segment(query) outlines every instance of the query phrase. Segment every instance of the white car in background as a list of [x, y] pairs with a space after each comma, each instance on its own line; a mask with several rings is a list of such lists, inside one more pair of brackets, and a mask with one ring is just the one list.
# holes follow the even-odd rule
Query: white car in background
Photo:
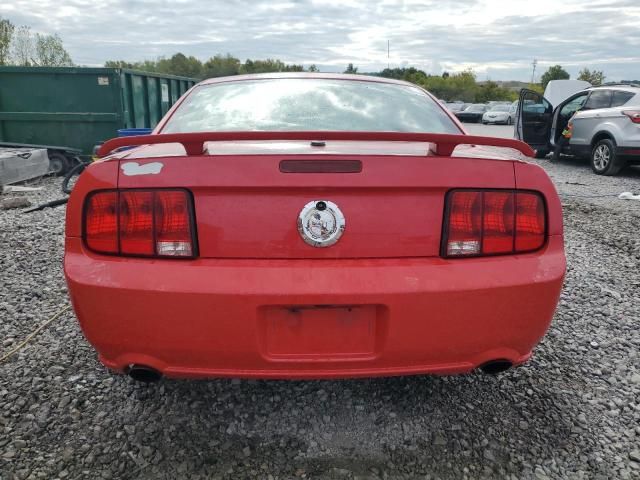
[[512, 125], [515, 120], [517, 109], [517, 105], [507, 103], [505, 104], [497, 104], [491, 107], [491, 109], [485, 113], [482, 118], [482, 124], [499, 124]]
[[587, 88], [572, 95], [555, 106], [547, 98], [533, 91], [522, 89], [520, 96], [520, 111], [516, 120], [515, 137], [524, 141], [536, 150], [536, 157], [542, 158], [555, 148], [563, 130], [571, 123], [572, 135], [568, 145], [563, 148], [562, 153], [589, 159], [594, 173], [601, 175], [615, 175], [626, 166], [632, 164], [640, 164], [640, 85], [620, 84], [606, 84], [601, 86]]

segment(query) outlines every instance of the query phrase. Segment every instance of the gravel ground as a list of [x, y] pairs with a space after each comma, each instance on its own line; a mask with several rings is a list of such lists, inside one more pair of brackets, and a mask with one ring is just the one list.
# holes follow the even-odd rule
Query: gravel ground
[[[181, 478], [291, 478], [558, 479], [640, 479], [640, 277], [637, 270], [640, 259], [640, 202], [617, 200], [613, 195], [627, 189], [640, 193], [640, 172], [632, 170], [615, 178], [599, 178], [575, 161], [565, 160], [555, 166], [542, 161], [563, 194], [569, 267], [565, 287], [553, 326], [527, 365], [499, 376], [411, 377], [340, 381], [166, 381], [148, 387], [106, 372], [85, 340], [72, 313], [68, 312], [35, 337], [28, 347], [0, 366], [0, 479], [68, 478], [168, 479]], [[0, 255], [2, 286], [0, 293], [0, 357], [68, 302], [61, 269], [64, 207], [26, 215], [16, 211], [0, 211]], [[60, 198], [58, 179], [45, 179], [42, 192], [27, 194], [34, 203]], [[578, 195], [610, 195], [606, 197], [569, 196]]]

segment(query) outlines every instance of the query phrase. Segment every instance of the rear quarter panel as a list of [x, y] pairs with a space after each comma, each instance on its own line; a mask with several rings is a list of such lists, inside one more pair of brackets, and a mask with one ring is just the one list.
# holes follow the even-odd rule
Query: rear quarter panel
[[116, 188], [118, 177], [118, 161], [114, 160], [96, 162], [88, 166], [80, 176], [69, 198], [66, 214], [66, 237], [80, 237], [82, 234], [82, 210], [85, 197], [87, 193], [95, 190]]

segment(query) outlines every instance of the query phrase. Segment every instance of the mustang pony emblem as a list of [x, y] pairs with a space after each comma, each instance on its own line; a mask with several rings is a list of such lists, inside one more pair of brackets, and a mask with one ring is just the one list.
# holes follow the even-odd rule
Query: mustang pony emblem
[[315, 200], [305, 205], [300, 213], [298, 217], [298, 230], [303, 240], [308, 244], [315, 247], [326, 247], [335, 244], [342, 235], [345, 228], [345, 220], [344, 216], [336, 204], [332, 202], [323, 200]]

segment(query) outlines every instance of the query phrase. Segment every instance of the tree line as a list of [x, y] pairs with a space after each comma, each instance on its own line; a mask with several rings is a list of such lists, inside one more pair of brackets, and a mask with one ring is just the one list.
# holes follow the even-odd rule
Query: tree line
[[287, 64], [277, 59], [254, 60], [248, 59], [243, 62], [229, 54], [224, 55], [218, 54], [203, 62], [193, 56], [187, 56], [181, 53], [177, 53], [169, 58], [161, 57], [155, 60], [149, 60], [134, 62], [119, 60], [110, 60], [104, 63], [107, 68], [125, 68], [165, 74], [169, 74], [200, 79], [246, 74], [277, 72], [301, 72], [305, 71], [318, 72], [317, 66], [313, 65], [306, 69], [303, 65], [293, 64]]
[[16, 27], [11, 21], [0, 17], [0, 65], [33, 66], [51, 67], [58, 66], [74, 66], [73, 61], [63, 45], [62, 39], [56, 34], [51, 35], [32, 32], [30, 27], [25, 25]]
[[[110, 60], [105, 63], [105, 67], [124, 68], [190, 77], [200, 79], [243, 74], [278, 72], [318, 72], [317, 65], [311, 65], [307, 68], [299, 64], [288, 64], [277, 59], [255, 60], [248, 59], [243, 62], [230, 54], [218, 54], [203, 62], [195, 57], [178, 53], [168, 58], [163, 57], [153, 60], [134, 62], [119, 60]], [[454, 74], [430, 75], [413, 67], [403, 68], [385, 69], [379, 72], [367, 72], [372, 75], [403, 80], [422, 86], [443, 100], [461, 100], [469, 102], [483, 102], [491, 100], [513, 100], [518, 97], [516, 91], [500, 87], [497, 83], [491, 81], [478, 83], [472, 70]], [[357, 74], [359, 68], [349, 63], [344, 73]]]
[[[570, 74], [560, 65], [554, 65], [547, 70], [541, 77], [541, 84], [544, 89], [550, 81], [557, 80], [570, 79]], [[602, 85], [606, 77], [602, 71], [587, 69], [589, 68], [585, 68], [579, 72], [577, 79], [589, 82], [594, 86]]]
[[[311, 65], [306, 68], [300, 64], [288, 64], [277, 59], [254, 60], [248, 59], [243, 62], [230, 54], [218, 54], [203, 62], [194, 56], [187, 56], [181, 53], [177, 53], [168, 58], [163, 57], [153, 60], [134, 62], [119, 60], [110, 60], [105, 63], [105, 67], [118, 68], [125, 68], [201, 79], [246, 74], [277, 72], [318, 72], [317, 65]], [[512, 101], [518, 98], [519, 87], [505, 87], [494, 81], [479, 81], [472, 70], [454, 73], [445, 72], [440, 75], [429, 74], [414, 67], [404, 67], [402, 68], [387, 68], [378, 72], [369, 72], [365, 74], [408, 81], [423, 87], [441, 99], [449, 101], [457, 100], [482, 103], [493, 100], [501, 100]], [[571, 78], [569, 74], [560, 64], [551, 67], [542, 75], [540, 84], [529, 84], [528, 88], [542, 92], [550, 80]], [[588, 81], [593, 85], [601, 85], [605, 78], [603, 72], [584, 68], [577, 78]], [[358, 67], [350, 63], [343, 72], [349, 74], [358, 74]]]

